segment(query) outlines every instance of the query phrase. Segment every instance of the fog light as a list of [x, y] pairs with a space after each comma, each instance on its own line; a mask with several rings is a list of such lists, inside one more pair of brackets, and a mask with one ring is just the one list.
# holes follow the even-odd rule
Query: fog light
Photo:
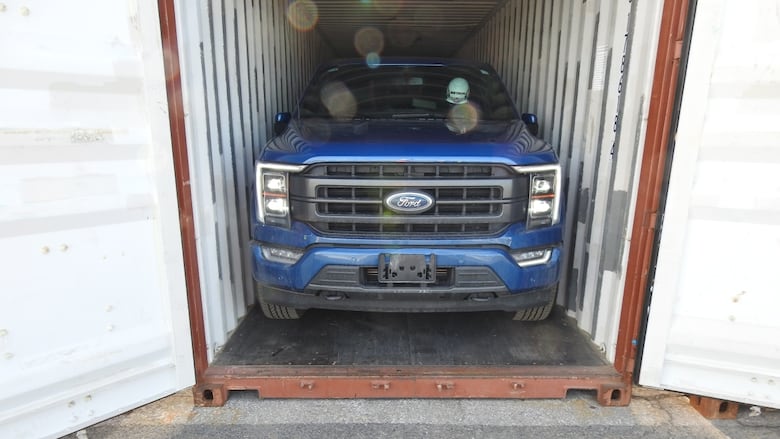
[[303, 255], [302, 251], [273, 247], [268, 247], [264, 246], [262, 249], [262, 256], [269, 261], [287, 264], [293, 264], [299, 260]]
[[550, 260], [552, 253], [552, 249], [541, 249], [539, 250], [535, 250], [518, 253], [515, 253], [512, 255], [519, 267], [523, 267], [535, 265], [545, 264]]

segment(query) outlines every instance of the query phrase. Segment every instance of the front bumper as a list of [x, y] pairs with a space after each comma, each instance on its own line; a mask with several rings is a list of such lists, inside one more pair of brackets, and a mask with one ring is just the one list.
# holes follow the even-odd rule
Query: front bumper
[[[263, 255], [261, 242], [253, 241], [252, 248], [254, 265], [253, 273], [264, 302], [302, 309], [315, 308], [373, 311], [391, 311], [406, 312], [429, 311], [497, 310], [511, 311], [545, 305], [554, 297], [560, 270], [560, 246], [553, 247], [549, 260], [543, 264], [520, 267], [504, 247], [410, 248], [318, 247], [310, 248], [295, 264], [286, 264], [268, 260]], [[434, 283], [382, 283], [375, 278], [380, 255], [403, 255], [434, 255], [439, 275]]]

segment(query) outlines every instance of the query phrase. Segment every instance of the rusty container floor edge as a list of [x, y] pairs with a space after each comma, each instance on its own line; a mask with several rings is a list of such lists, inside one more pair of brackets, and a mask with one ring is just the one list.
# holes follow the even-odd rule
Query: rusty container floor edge
[[542, 366], [496, 367], [379, 367], [375, 368], [357, 367], [209, 366], [201, 381], [193, 388], [195, 404], [199, 406], [223, 406], [231, 391], [257, 390], [259, 397], [271, 399], [278, 398], [467, 398], [471, 399], [486, 398], [529, 399], [564, 398], [569, 390], [595, 390], [598, 402], [605, 406], [626, 406], [630, 401], [630, 386], [612, 366], [570, 366], [552, 367]]
[[262, 398], [564, 398], [570, 389], [595, 390], [598, 401], [604, 405], [627, 405], [631, 394], [621, 376], [598, 349], [563, 310], [556, 307], [549, 319], [537, 322], [516, 322], [506, 313], [356, 313], [335, 311], [311, 310], [299, 321], [268, 320], [256, 309], [250, 310], [202, 376], [194, 390], [196, 404], [204, 406], [222, 406], [233, 390], [254, 390]]

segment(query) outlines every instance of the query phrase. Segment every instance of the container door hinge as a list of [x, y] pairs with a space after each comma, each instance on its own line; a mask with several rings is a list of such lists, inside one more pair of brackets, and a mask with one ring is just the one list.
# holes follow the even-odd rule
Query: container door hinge
[[657, 212], [649, 212], [646, 216], [646, 224], [645, 222], [646, 227], [650, 230], [654, 230], [656, 229], [658, 216]]
[[681, 58], [682, 51], [683, 47], [683, 40], [676, 40], [675, 43], [674, 51], [674, 55], [673, 59], [676, 60], [680, 60]]

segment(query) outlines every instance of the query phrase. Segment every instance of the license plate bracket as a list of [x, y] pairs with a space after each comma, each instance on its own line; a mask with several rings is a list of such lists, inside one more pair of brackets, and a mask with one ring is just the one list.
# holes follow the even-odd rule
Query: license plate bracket
[[380, 254], [378, 268], [378, 279], [380, 283], [434, 283], [436, 280], [436, 268], [435, 255], [415, 254]]

